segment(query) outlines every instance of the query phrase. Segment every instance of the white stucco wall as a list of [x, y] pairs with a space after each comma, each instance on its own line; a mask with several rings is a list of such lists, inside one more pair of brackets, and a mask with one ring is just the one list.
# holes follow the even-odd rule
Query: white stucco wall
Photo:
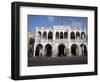
[[[81, 37], [81, 33], [84, 32], [87, 37], [87, 34], [86, 29], [82, 29], [82, 27], [78, 28], [77, 27], [73, 27], [61, 25], [55, 25], [57, 26], [53, 26], [52, 28], [38, 27], [36, 27], [36, 36], [35, 40], [34, 51], [35, 51], [37, 46], [38, 44], [42, 44], [43, 48], [43, 50], [45, 50], [45, 46], [48, 44], [50, 44], [52, 47], [52, 55], [53, 53], [52, 57], [56, 57], [58, 53], [58, 46], [61, 44], [65, 45], [65, 50], [69, 50], [69, 56], [71, 56], [71, 47], [74, 43], [75, 44], [79, 47], [77, 48], [80, 49], [80, 45], [82, 44], [86, 45], [87, 48], [87, 43], [86, 38], [82, 40], [78, 38], [77, 40], [76, 37], [76, 32], [79, 32], [80, 33], [80, 37]], [[65, 31], [66, 32], [68, 33], [68, 38], [66, 39], [56, 39], [56, 32], [59, 32], [60, 35], [60, 32], [63, 32], [63, 35]], [[48, 34], [50, 31], [54, 34], [51, 36], [53, 36], [52, 40], [48, 40]], [[71, 34], [70, 36], [71, 32], [74, 32], [75, 34], [75, 40], [71, 40], [70, 38]], [[44, 39], [43, 36], [43, 32], [46, 32], [47, 34], [47, 39]], [[41, 36], [40, 38], [38, 32], [41, 32]], [[34, 53], [33, 57], [34, 55], [35, 57], [35, 52]]]

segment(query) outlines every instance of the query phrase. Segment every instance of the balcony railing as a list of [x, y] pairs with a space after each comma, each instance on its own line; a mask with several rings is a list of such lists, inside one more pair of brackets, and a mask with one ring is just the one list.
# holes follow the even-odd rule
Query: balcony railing
[[68, 39], [70, 40], [66, 39], [54, 39], [56, 40], [50, 39], [43, 39], [39, 38], [35, 40], [38, 42], [54, 42], [52, 41], [59, 42], [69, 42], [67, 41], [74, 42], [89, 42], [85, 39]]
[[69, 40], [72, 42], [89, 42], [85, 39], [76, 39], [74, 40]]

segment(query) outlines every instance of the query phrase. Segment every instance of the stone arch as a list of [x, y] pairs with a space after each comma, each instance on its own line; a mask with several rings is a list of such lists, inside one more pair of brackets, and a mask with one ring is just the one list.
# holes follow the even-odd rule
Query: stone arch
[[65, 48], [66, 48], [64, 44], [60, 44], [58, 47], [58, 56], [60, 57], [61, 56], [65, 56]]
[[52, 46], [49, 44], [48, 43], [45, 47], [46, 55], [47, 57], [51, 57], [52, 55]]
[[82, 55], [87, 55], [87, 48], [85, 44], [81, 44], [80, 47], [81, 47]]
[[47, 39], [47, 32], [45, 30], [43, 33], [43, 38], [46, 39]]
[[64, 32], [64, 39], [67, 39], [68, 37], [68, 33], [66, 32]]
[[60, 39], [63, 39], [63, 32], [60, 32]]
[[76, 39], [80, 39], [80, 33], [78, 32], [76, 32]]
[[59, 32], [57, 30], [56, 35], [56, 39], [59, 39]]
[[43, 47], [42, 44], [38, 44], [36, 47], [35, 56], [40, 56], [40, 50], [44, 48]]
[[71, 48], [71, 52], [73, 56], [74, 56], [78, 55], [79, 51], [78, 49], [78, 45], [76, 44], [72, 44]]
[[75, 39], [75, 33], [72, 31], [70, 34], [70, 39]]
[[81, 32], [81, 39], [85, 39], [85, 32]]
[[48, 39], [52, 39], [53, 37], [53, 35], [51, 31], [49, 31], [48, 35]]

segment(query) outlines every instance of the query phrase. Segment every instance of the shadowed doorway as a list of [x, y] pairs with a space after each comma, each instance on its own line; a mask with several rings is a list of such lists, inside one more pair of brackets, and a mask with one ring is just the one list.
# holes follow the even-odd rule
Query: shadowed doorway
[[61, 43], [58, 47], [58, 56], [60, 57], [61, 56], [65, 56], [64, 52], [65, 46], [62, 44]]
[[35, 56], [40, 56], [40, 50], [44, 47], [40, 44], [38, 44], [36, 48]]
[[46, 56], [49, 57], [53, 56], [52, 55], [52, 46], [49, 44], [48, 43], [45, 47], [46, 52]]
[[82, 50], [82, 55], [87, 55], [87, 49], [86, 45], [82, 44], [80, 46]]
[[78, 46], [75, 44], [74, 43], [71, 47], [71, 51], [72, 55], [76, 56], [77, 54], [78, 56]]

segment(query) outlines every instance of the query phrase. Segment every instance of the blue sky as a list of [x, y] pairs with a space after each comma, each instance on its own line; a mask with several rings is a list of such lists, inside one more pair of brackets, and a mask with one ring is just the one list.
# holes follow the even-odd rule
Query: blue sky
[[80, 26], [84, 28], [87, 28], [88, 24], [87, 26], [88, 22], [88, 21], [87, 17], [77, 17], [63, 16], [53, 16], [39, 15], [28, 15], [28, 32], [35, 32], [37, 26], [43, 26], [49, 28], [53, 26], [54, 25], [66, 25], [80, 27]]

